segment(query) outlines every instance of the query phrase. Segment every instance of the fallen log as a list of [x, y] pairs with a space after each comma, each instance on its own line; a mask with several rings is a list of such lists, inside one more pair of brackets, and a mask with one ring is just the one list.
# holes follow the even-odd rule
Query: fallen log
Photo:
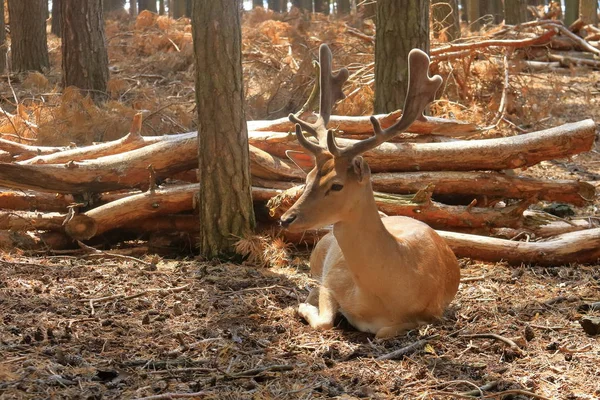
[[[454, 120], [427, 116], [422, 120], [417, 120], [405, 131], [410, 133], [425, 134], [434, 134], [455, 137], [472, 135], [480, 131], [475, 124]], [[341, 116], [331, 115], [329, 126], [343, 132], [341, 135], [362, 134], [374, 131], [370, 121], [370, 116]], [[295, 128], [293, 123], [287, 118], [279, 118], [279, 119], [267, 121], [248, 121], [248, 131], [254, 131], [293, 132]], [[388, 114], [375, 115], [383, 129], [393, 125], [402, 116], [402, 111], [398, 110]], [[302, 117], [308, 122], [315, 122], [317, 117], [313, 114], [309, 114]], [[252, 136], [251, 132], [248, 136]]]
[[0, 211], [0, 230], [21, 231], [43, 230], [58, 231], [62, 230], [62, 225], [65, 219], [65, 213], [43, 213], [24, 211]]
[[546, 180], [526, 177], [510, 176], [495, 172], [432, 171], [428, 172], [380, 173], [372, 174], [372, 182], [374, 190], [388, 193], [405, 194], [414, 193], [428, 186], [433, 184], [433, 195], [456, 196], [471, 197], [469, 201], [476, 197], [487, 196], [494, 198], [515, 199], [526, 199], [535, 197], [539, 200], [543, 200], [568, 203], [580, 206], [586, 205], [595, 198], [595, 187], [585, 182], [570, 180]]
[[[134, 150], [119, 154], [78, 162], [69, 162], [65, 164], [44, 164], [26, 165], [7, 163], [0, 163], [0, 184], [14, 189], [32, 189], [42, 191], [70, 194], [87, 193], [97, 193], [132, 188], [144, 189], [148, 187], [148, 166], [152, 164], [156, 178], [162, 180], [180, 172], [187, 171], [197, 167], [197, 136], [182, 135], [178, 138], [165, 140]], [[303, 173], [290, 163], [250, 145], [251, 170], [260, 177], [274, 180], [303, 178]]]
[[193, 210], [194, 206], [194, 195], [199, 191], [198, 184], [189, 184], [176, 186], [126, 197], [95, 208], [84, 213], [76, 215], [66, 221], [65, 230], [70, 237], [77, 240], [86, 240], [113, 229], [118, 228], [128, 223], [162, 214], [174, 214], [179, 212]]
[[19, 249], [27, 251], [37, 251], [60, 250], [66, 249], [73, 246], [73, 241], [63, 233], [51, 231], [52, 232], [37, 232], [33, 231], [25, 232], [2, 230], [4, 231], [0, 231], [0, 250], [10, 252]]
[[437, 57], [442, 57], [447, 53], [454, 53], [467, 50], [471, 51], [476, 49], [492, 47], [502, 47], [519, 48], [545, 44], [554, 36], [558, 33], [555, 29], [549, 29], [541, 35], [535, 37], [522, 39], [505, 40], [499, 39], [485, 40], [469, 43], [450, 44], [440, 47], [431, 49], [430, 54], [434, 62]]
[[[534, 165], [543, 160], [568, 157], [592, 149], [596, 136], [596, 127], [593, 120], [588, 119], [566, 124], [544, 130], [511, 137], [440, 143], [385, 143], [363, 154], [373, 172], [390, 171], [441, 171], [500, 170], [522, 168]], [[254, 146], [258, 147], [278, 157], [285, 157], [286, 150], [303, 151], [303, 149], [296, 141], [282, 143], [253, 142]], [[340, 146], [346, 146], [356, 142], [350, 139], [338, 138], [337, 141]]]
[[457, 257], [465, 257], [492, 262], [504, 261], [513, 264], [519, 265], [525, 263], [544, 265], [561, 265], [575, 263], [596, 263], [600, 257], [600, 228], [567, 233], [554, 237], [546, 241], [534, 242], [522, 242], [443, 231], [437, 231], [453, 250]]
[[76, 199], [71, 195], [62, 195], [50, 193], [29, 191], [10, 191], [0, 191], [0, 209], [20, 211], [66, 212], [68, 206], [74, 203]]
[[[397, 195], [375, 192], [375, 199], [378, 209], [388, 215], [397, 215], [411, 217], [426, 223], [435, 229], [442, 228], [457, 230], [473, 230], [482, 228], [486, 230], [497, 227], [517, 227], [521, 225], [523, 212], [529, 205], [529, 201], [523, 201], [517, 204], [502, 208], [484, 208], [469, 206], [452, 206], [432, 201], [430, 188], [418, 192], [414, 195]], [[257, 190], [253, 189], [253, 199], [268, 199], [267, 205], [273, 218], [278, 218], [290, 208], [300, 196], [302, 192], [302, 187], [295, 187], [279, 193], [275, 190], [262, 188]]]
[[26, 145], [18, 143], [8, 140], [0, 138], [0, 150], [4, 151], [12, 155], [16, 159], [25, 159], [44, 154], [50, 154], [62, 151], [68, 150], [68, 147], [58, 147], [36, 146]]

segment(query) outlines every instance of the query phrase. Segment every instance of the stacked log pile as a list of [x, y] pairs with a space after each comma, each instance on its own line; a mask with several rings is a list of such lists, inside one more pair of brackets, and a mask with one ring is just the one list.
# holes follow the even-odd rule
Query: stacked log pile
[[[550, 262], [593, 261], [600, 255], [600, 231], [584, 220], [568, 221], [527, 208], [536, 201], [560, 202], [581, 206], [595, 199], [595, 188], [588, 183], [574, 180], [537, 179], [509, 173], [514, 169], [523, 169], [545, 160], [568, 157], [592, 149], [596, 135], [594, 121], [585, 120], [527, 134], [497, 139], [462, 140], [478, 131], [475, 125], [458, 121], [428, 117], [414, 123], [406, 133], [364, 155], [373, 171], [372, 180], [380, 210], [387, 215], [405, 215], [424, 221], [436, 229], [455, 232], [442, 233], [459, 255], [491, 260]], [[141, 115], [137, 115], [127, 136], [119, 140], [80, 148], [38, 148], [2, 140], [0, 147], [13, 161], [0, 163], [0, 185], [8, 189], [0, 193], [0, 246], [6, 250], [14, 247], [58, 250], [75, 246], [77, 241], [116, 244], [125, 238], [140, 237], [150, 232], [194, 234], [197, 230], [197, 217], [193, 214], [196, 194], [197, 141], [195, 132], [168, 136], [144, 137], [140, 136]], [[293, 125], [287, 120], [249, 121], [250, 162], [253, 179], [253, 195], [258, 212], [268, 206], [271, 215], [262, 218], [261, 226], [276, 226], [276, 219], [299, 195], [304, 177], [302, 170], [285, 158], [285, 151], [301, 150], [293, 134]], [[343, 145], [372, 134], [369, 118], [333, 116], [330, 124], [338, 130], [339, 143]], [[530, 243], [489, 238], [500, 235], [519, 236], [537, 240], [551, 235], [551, 241]], [[326, 231], [297, 236], [287, 234], [288, 241], [312, 242]], [[402, 112], [376, 116], [383, 127], [391, 125]], [[564, 245], [559, 256], [549, 253], [558, 243]], [[312, 165], [312, 158], [306, 155], [306, 166]]]

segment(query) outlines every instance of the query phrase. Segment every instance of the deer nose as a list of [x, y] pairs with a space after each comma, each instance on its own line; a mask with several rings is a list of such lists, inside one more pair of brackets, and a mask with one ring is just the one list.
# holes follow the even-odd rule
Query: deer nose
[[288, 215], [290, 216], [283, 215], [280, 220], [280, 224], [283, 228], [287, 228], [297, 217], [296, 215]]

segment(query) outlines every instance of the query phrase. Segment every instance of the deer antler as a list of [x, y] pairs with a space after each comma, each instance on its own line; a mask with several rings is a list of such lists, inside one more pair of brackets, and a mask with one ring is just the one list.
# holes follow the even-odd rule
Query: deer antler
[[376, 147], [392, 138], [397, 134], [406, 130], [415, 120], [423, 117], [423, 112], [426, 106], [434, 100], [436, 92], [442, 83], [442, 79], [438, 74], [430, 78], [428, 72], [430, 60], [427, 54], [418, 49], [413, 49], [409, 54], [409, 83], [402, 116], [395, 124], [383, 130], [375, 117], [371, 116], [370, 120], [374, 130], [375, 135], [371, 137], [344, 148], [339, 148], [336, 143], [333, 131], [327, 132], [327, 148], [331, 154], [337, 157], [342, 157], [352, 158], [369, 150]]
[[[325, 151], [327, 147], [327, 125], [329, 121], [334, 104], [339, 100], [345, 98], [345, 96], [342, 91], [342, 87], [350, 75], [347, 69], [343, 68], [336, 73], [332, 73], [332, 54], [329, 48], [326, 44], [321, 44], [319, 51], [320, 73], [320, 95], [319, 114], [316, 123], [309, 123], [301, 120], [293, 114], [289, 115], [290, 122], [296, 123], [296, 135], [299, 142], [302, 146], [311, 152], [317, 157]], [[301, 130], [303, 129], [318, 139], [318, 144], [313, 143], [304, 137]]]

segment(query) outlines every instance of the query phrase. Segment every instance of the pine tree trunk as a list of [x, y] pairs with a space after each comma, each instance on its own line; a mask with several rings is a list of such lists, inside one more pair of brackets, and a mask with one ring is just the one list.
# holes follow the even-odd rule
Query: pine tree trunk
[[51, 28], [51, 32], [58, 37], [61, 37], [62, 33], [61, 34], [62, 26], [62, 16], [60, 11], [61, 7], [61, 0], [52, 0], [52, 15]]
[[579, 0], [565, 0], [565, 9], [564, 22], [566, 26], [568, 26], [572, 24], [578, 17], [579, 13]]
[[264, 7], [264, 1], [262, 0], [253, 0], [253, 8], [260, 7]]
[[4, 1], [0, 0], [0, 17], [1, 15], [0, 22], [0, 73], [3, 73], [6, 67], [6, 54], [7, 50], [6, 35], [5, 29], [4, 10]]
[[292, 0], [292, 6], [309, 12], [312, 12], [313, 8], [313, 4], [312, 0]]
[[345, 15], [350, 14], [350, 0], [338, 0], [336, 1], [337, 13], [339, 15]]
[[105, 14], [109, 12], [123, 9], [125, 5], [125, 0], [103, 0], [103, 9], [105, 13]]
[[249, 163], [249, 150], [247, 128], [245, 117], [241, 56], [241, 22], [239, 10], [239, 0], [194, 1], [192, 15], [192, 28], [196, 67], [196, 99], [199, 112], [198, 137], [198, 149], [200, 190], [199, 197], [200, 231], [200, 253], [208, 259], [231, 252], [234, 241], [251, 234], [255, 222], [252, 202]]
[[395, 0], [377, 0], [377, 23], [375, 53], [375, 113], [385, 113], [403, 108], [408, 82], [407, 78], [408, 70], [408, 55], [411, 49], [416, 48], [429, 52], [429, 0], [406, 0], [400, 4]]
[[164, 0], [159, 0], [159, 9], [158, 11], [159, 15], [165, 15], [165, 5]]
[[489, 0], [488, 11], [493, 17], [493, 20], [494, 24], [501, 24], [504, 19], [504, 13], [502, 0]]
[[138, 8], [139, 12], [144, 11], [142, 10], [147, 10], [154, 13], [158, 13], [157, 5], [156, 4], [156, 0], [138, 0]]
[[510, 25], [514, 25], [526, 22], [527, 20], [527, 0], [504, 0], [504, 6], [505, 20], [506, 24]]
[[19, 0], [9, 0], [8, 5], [11, 24], [11, 49], [12, 67], [13, 71], [42, 70], [49, 67], [49, 62], [46, 31], [46, 26], [47, 0], [31, 0], [27, 1]]
[[136, 18], [138, 14], [137, 0], [129, 0], [130, 8], [129, 7], [130, 16], [134, 18]]
[[281, 5], [281, 1], [279, 0], [268, 0], [268, 9], [269, 9], [275, 12], [282, 12]]
[[469, 25], [469, 29], [474, 32], [480, 30], [482, 25], [480, 18], [481, 16], [479, 0], [467, 0], [467, 12]]
[[580, 0], [579, 5], [579, 17], [587, 24], [598, 24], [598, 18], [597, 9], [598, 9], [596, 0]]
[[186, 14], [186, 1], [184, 0], [171, 0], [170, 3], [170, 13], [172, 18], [177, 19], [186, 16], [190, 16]]
[[434, 22], [433, 25], [434, 33], [439, 37], [443, 29], [444, 35], [449, 42], [460, 37], [460, 26], [459, 17], [458, 0], [432, 0], [432, 17]]
[[102, 4], [102, 0], [90, 0], [83, 2], [79, 0], [62, 0], [61, 8], [62, 18], [62, 58], [64, 87], [73, 86], [88, 92], [95, 101], [103, 101], [106, 97], [106, 87], [109, 75], [108, 68], [108, 58], [105, 40]]
[[322, 14], [329, 15], [329, 9], [330, 1], [328, 0], [314, 0], [314, 4], [315, 12], [324, 13]]

